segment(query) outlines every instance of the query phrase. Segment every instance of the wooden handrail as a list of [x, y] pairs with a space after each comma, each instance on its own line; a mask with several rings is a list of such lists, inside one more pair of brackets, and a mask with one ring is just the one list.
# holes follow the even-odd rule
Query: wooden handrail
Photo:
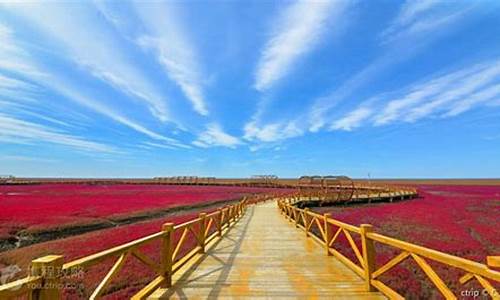
[[[398, 293], [379, 280], [379, 276], [393, 268], [408, 258], [413, 259], [445, 298], [452, 299], [456, 298], [448, 287], [427, 262], [424, 258], [432, 260], [464, 271], [465, 275], [460, 278], [459, 282], [464, 284], [474, 278], [483, 286], [485, 290], [492, 298], [496, 299], [500, 296], [487, 279], [500, 282], [500, 272], [491, 269], [487, 266], [498, 266], [499, 257], [489, 256], [487, 265], [435, 250], [403, 241], [373, 232], [372, 225], [364, 224], [359, 227], [341, 222], [332, 218], [329, 214], [321, 215], [305, 209], [301, 209], [291, 205], [288, 197], [277, 200], [279, 210], [298, 227], [306, 231], [306, 236], [309, 236], [327, 248], [327, 253], [334, 256], [365, 280], [367, 291], [378, 290], [392, 299], [404, 299]], [[403, 251], [380, 268], [375, 269], [375, 251], [374, 242], [386, 245]], [[337, 237], [341, 232], [345, 235], [360, 264], [353, 261], [335, 249], [333, 245]], [[313, 232], [307, 217], [318, 220], [317, 224], [323, 223], [323, 229], [319, 228], [319, 236]], [[362, 255], [348, 232], [360, 233], [362, 245]], [[338, 230], [332, 238], [328, 224], [337, 226]]]
[[130, 242], [91, 255], [63, 264], [63, 270], [69, 270], [73, 268], [86, 268], [95, 264], [110, 257], [120, 255], [132, 248], [136, 248], [142, 245], [150, 242], [160, 238], [164, 235], [164, 232], [159, 232]]

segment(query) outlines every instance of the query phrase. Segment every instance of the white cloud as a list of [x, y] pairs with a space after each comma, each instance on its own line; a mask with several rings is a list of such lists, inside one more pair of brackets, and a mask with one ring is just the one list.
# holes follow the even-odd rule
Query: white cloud
[[[85, 4], [69, 5], [52, 5], [45, 3], [30, 3], [17, 4], [4, 4], [5, 8], [23, 17], [31, 23], [36, 25], [37, 29], [57, 41], [56, 51], [62, 51], [68, 59], [72, 60], [93, 75], [136, 100], [140, 100], [146, 103], [153, 115], [163, 122], [170, 120], [169, 114], [164, 97], [156, 88], [154, 84], [147, 80], [147, 76], [120, 49], [120, 44], [111, 31], [93, 16], [93, 12]], [[20, 66], [12, 66], [18, 68]]]
[[[28, 103], [31, 105], [38, 102], [35, 95], [38, 90], [36, 86], [23, 80], [21, 80], [11, 77], [0, 74], [0, 95], [4, 98], [3, 102], [6, 103], [8, 101], [4, 99], [10, 99], [9, 104], [13, 106], [24, 106]], [[2, 51], [0, 49], [0, 56], [2, 55]]]
[[169, 145], [156, 143], [148, 142], [144, 142], [143, 145], [138, 145], [141, 147], [147, 149], [152, 149], [151, 147], [167, 149], [172, 150], [178, 149], [174, 147]]
[[17, 89], [32, 90], [36, 87], [26, 82], [9, 77], [4, 76], [0, 73], [0, 89]]
[[237, 146], [242, 144], [241, 140], [223, 131], [220, 125], [216, 123], [212, 123], [207, 125], [206, 130], [199, 134], [198, 138], [193, 143], [193, 145], [204, 148], [219, 146], [234, 148]]
[[327, 20], [340, 14], [345, 8], [348, 1], [313, 1], [300, 0], [288, 6], [278, 18], [270, 37], [261, 53], [256, 72], [254, 85], [257, 90], [263, 91], [269, 88], [288, 73], [297, 59], [309, 52], [316, 46], [328, 28]]
[[16, 161], [35, 162], [46, 162], [50, 163], [54, 162], [58, 162], [58, 160], [41, 158], [39, 157], [34, 157], [18, 155], [1, 155], [0, 158], [0, 160], [7, 161]]
[[334, 122], [330, 128], [330, 129], [335, 130], [341, 130], [350, 131], [355, 128], [359, 127], [363, 121], [367, 119], [373, 112], [370, 108], [362, 106], [352, 111], [342, 118]]
[[395, 24], [401, 25], [405, 25], [414, 21], [418, 16], [427, 11], [431, 9], [441, 1], [435, 0], [421, 0], [419, 1], [406, 1], [401, 8], [400, 12], [395, 22]]
[[329, 112], [354, 91], [373, 78], [387, 67], [387, 65], [393, 63], [403, 56], [395, 57], [388, 55], [380, 58], [366, 67], [343, 83], [332, 92], [325, 96], [315, 99], [313, 104], [307, 112], [308, 116], [308, 121], [309, 131], [313, 132], [317, 132], [325, 126], [328, 122]]
[[404, 118], [409, 121], [414, 121], [429, 115], [438, 110], [441, 109], [450, 103], [465, 97], [469, 97], [471, 93], [480, 89], [491, 82], [500, 78], [500, 62], [497, 62], [489, 66], [478, 72], [473, 73], [459, 81], [453, 83], [453, 88], [442, 92], [433, 99], [420, 106], [412, 108]]
[[500, 61], [497, 60], [464, 68], [454, 72], [450, 72], [445, 75], [435, 76], [421, 83], [411, 85], [399, 92], [399, 97], [384, 104], [381, 110], [374, 116], [373, 120], [375, 125], [383, 125], [398, 121], [413, 122], [426, 117], [438, 115], [445, 117], [455, 116], [468, 110], [477, 105], [485, 104], [500, 94], [500, 87], [498, 83], [500, 80]]
[[[16, 68], [9, 70], [22, 75], [39, 84], [58, 93], [67, 99], [92, 110], [151, 138], [156, 140], [160, 140], [179, 147], [187, 148], [191, 147], [172, 138], [164, 136], [145, 127], [130, 119], [108, 106], [102, 101], [89, 97], [82, 92], [80, 88], [67, 81], [67, 78], [51, 72], [50, 70], [42, 69], [31, 57], [25, 50], [18, 46], [10, 29], [8, 29], [9, 34], [8, 39], [10, 47], [10, 52], [4, 52], [0, 47], [0, 57], [7, 55], [13, 55], [13, 57], [21, 57], [25, 58], [22, 68]], [[15, 82], [9, 82], [10, 86]], [[17, 82], [15, 84], [20, 85]]]
[[201, 115], [206, 116], [209, 114], [203, 91], [203, 78], [195, 48], [189, 39], [181, 23], [176, 16], [175, 5], [157, 2], [155, 3], [145, 3], [141, 2], [136, 4], [136, 10], [148, 31], [146, 35], [139, 38], [138, 42], [143, 48], [153, 50], [159, 62], [164, 68], [168, 77], [178, 85], [192, 105], [194, 110]]
[[[311, 132], [317, 132], [327, 124], [333, 108], [355, 91], [392, 67], [414, 56], [425, 48], [434, 40], [449, 29], [457, 29], [456, 22], [462, 19], [470, 9], [470, 5], [443, 5], [443, 1], [412, 1], [408, 0], [403, 6], [393, 22], [382, 34], [383, 40], [388, 46], [384, 54], [373, 61], [325, 96], [317, 98], [308, 113]], [[413, 45], [409, 49], [407, 45]], [[409, 102], [414, 101], [408, 98]]]
[[18, 140], [32, 142], [46, 142], [70, 147], [79, 150], [90, 152], [117, 153], [119, 152], [113, 147], [107, 145], [86, 140], [80, 137], [75, 136], [63, 133], [52, 128], [34, 123], [21, 120], [6, 115], [0, 114], [0, 141], [7, 143], [18, 143]]
[[496, 84], [489, 87], [485, 89], [471, 95], [460, 101], [455, 102], [451, 108], [442, 117], [450, 117], [458, 115], [465, 112], [469, 110], [475, 106], [482, 104], [496, 97], [500, 97], [500, 84]]
[[15, 42], [13, 30], [5, 24], [0, 23], [0, 69], [16, 72], [21, 72], [24, 74], [28, 74], [32, 76], [40, 76], [41, 74], [30, 65], [31, 58], [29, 57], [28, 53], [18, 46], [16, 42]]
[[465, 14], [475, 4], [466, 2], [458, 3], [447, 3], [446, 1], [430, 0], [425, 0], [417, 1], [407, 0], [402, 6], [397, 16], [388, 28], [382, 32], [381, 36], [383, 43], [392, 42], [398, 39], [411, 37], [420, 34], [430, 32], [437, 28], [442, 28], [450, 25]]
[[376, 116], [375, 121], [375, 125], [382, 125], [393, 121], [402, 117], [408, 110], [424, 101], [429, 97], [433, 97], [438, 94], [443, 90], [450, 87], [452, 83], [463, 78], [468, 75], [478, 70], [477, 65], [476, 67], [455, 72], [437, 77], [429, 80], [423, 83], [417, 84], [408, 88], [409, 92], [403, 94], [399, 98], [389, 101], [381, 113]]
[[274, 142], [284, 140], [286, 139], [303, 135], [304, 131], [295, 121], [287, 122], [279, 122], [263, 125], [261, 126], [257, 125], [255, 121], [251, 121], [245, 125], [244, 130], [245, 131], [244, 138], [251, 141], [255, 140], [263, 142]]

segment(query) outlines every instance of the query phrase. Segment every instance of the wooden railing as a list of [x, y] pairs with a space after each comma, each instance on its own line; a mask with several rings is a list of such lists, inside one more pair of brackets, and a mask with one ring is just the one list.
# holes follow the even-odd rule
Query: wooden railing
[[[4, 285], [0, 285], [0, 299], [8, 299], [26, 295], [28, 299], [61, 299], [63, 283], [67, 275], [87, 269], [102, 262], [107, 259], [112, 258], [116, 259], [113, 265], [91, 294], [90, 299], [97, 299], [101, 296], [127, 260], [134, 258], [156, 274], [156, 278], [135, 295], [132, 299], [144, 299], [160, 286], [170, 287], [172, 283], [172, 276], [184, 265], [198, 254], [205, 252], [205, 247], [210, 243], [222, 237], [224, 232], [234, 225], [243, 215], [248, 205], [272, 199], [273, 195], [258, 195], [246, 198], [234, 205], [221, 208], [211, 213], [200, 213], [198, 217], [182, 224], [165, 223], [162, 227], [161, 231], [98, 253], [65, 263], [62, 255], [51, 255], [33, 260], [31, 266], [29, 276]], [[161, 241], [160, 263], [156, 262], [144, 253], [140, 248], [155, 241]], [[190, 239], [196, 245], [190, 249], [184, 249]], [[179, 238], [174, 240], [174, 235]]]
[[[500, 266], [500, 257], [488, 257], [487, 265], [434, 250], [375, 233], [371, 225], [363, 224], [359, 227], [344, 223], [334, 219], [328, 214], [321, 215], [313, 212], [308, 209], [300, 209], [291, 204], [291, 200], [287, 198], [277, 200], [279, 209], [295, 226], [304, 230], [306, 235], [312, 238], [325, 247], [326, 254], [334, 256], [366, 281], [366, 291], [379, 291], [392, 299], [403, 299], [405, 298], [381, 281], [381, 276], [407, 259], [411, 258], [425, 274], [443, 296], [447, 299], [457, 299], [454, 293], [429, 264], [427, 260], [436, 262], [461, 270], [463, 274], [459, 280], [460, 285], [475, 279], [492, 299], [500, 299], [500, 294], [489, 281], [500, 282], [500, 272], [489, 268]], [[377, 268], [376, 259], [375, 242], [397, 249], [400, 253], [381, 266]], [[356, 259], [352, 260], [335, 248], [336, 244], [340, 235], [344, 235], [350, 247], [354, 253]], [[359, 235], [361, 240], [361, 249], [355, 242], [353, 235]]]
[[336, 198], [333, 194], [329, 199], [328, 195], [323, 194], [321, 189], [305, 191], [295, 191], [288, 200], [291, 204], [303, 201], [313, 201], [321, 203], [333, 203], [344, 204], [364, 202], [387, 201], [393, 201], [414, 198], [418, 196], [418, 192], [416, 188], [411, 188], [395, 186], [364, 186], [355, 185], [355, 189], [352, 193], [352, 197], [348, 200]]

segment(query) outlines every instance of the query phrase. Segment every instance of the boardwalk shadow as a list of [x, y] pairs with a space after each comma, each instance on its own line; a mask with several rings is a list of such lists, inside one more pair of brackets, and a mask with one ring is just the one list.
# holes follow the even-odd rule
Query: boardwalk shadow
[[[202, 289], [207, 291], [207, 299], [217, 299], [223, 287], [228, 286], [227, 281], [229, 275], [235, 259], [240, 252], [241, 246], [247, 233], [248, 227], [254, 214], [254, 207], [250, 207], [247, 211], [246, 216], [239, 220], [238, 224], [231, 228], [224, 234], [222, 238], [217, 241], [208, 249], [205, 254], [201, 256], [185, 270], [182, 276], [178, 278], [171, 288], [165, 291], [161, 299], [177, 298], [182, 299], [189, 299], [184, 290], [187, 289]], [[199, 266], [208, 260], [212, 260], [219, 264], [217, 267], [201, 272]], [[211, 280], [204, 283], [204, 279], [211, 276]]]

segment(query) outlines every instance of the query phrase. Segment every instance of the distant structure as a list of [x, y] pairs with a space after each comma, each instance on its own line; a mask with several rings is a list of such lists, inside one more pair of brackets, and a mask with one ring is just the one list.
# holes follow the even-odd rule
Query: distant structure
[[356, 188], [352, 179], [346, 176], [319, 176], [304, 176], [300, 177], [297, 185], [298, 193], [304, 197], [315, 198], [321, 202], [319, 203], [338, 202], [347, 202], [352, 199]]
[[16, 178], [12, 175], [0, 175], [0, 184], [5, 184], [12, 183], [15, 179]]
[[250, 185], [252, 186], [269, 187], [278, 186], [279, 184], [278, 180], [278, 176], [274, 175], [253, 175], [250, 179]]
[[165, 184], [171, 184], [192, 185], [208, 185], [215, 184], [216, 182], [216, 178], [214, 177], [208, 177], [188, 176], [174, 176], [170, 177], [157, 177], [153, 178], [155, 182]]

